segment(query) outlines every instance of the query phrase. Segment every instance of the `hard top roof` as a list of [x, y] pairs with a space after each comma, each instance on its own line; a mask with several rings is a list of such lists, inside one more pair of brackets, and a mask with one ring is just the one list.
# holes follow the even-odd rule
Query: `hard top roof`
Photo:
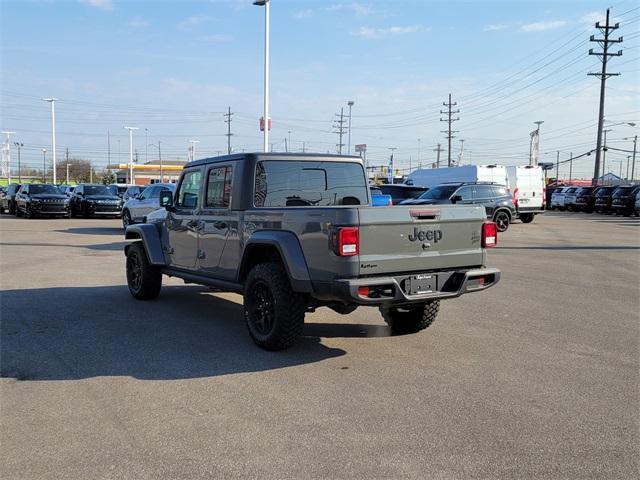
[[308, 153], [273, 152], [254, 152], [250, 153], [240, 153], [200, 159], [189, 162], [185, 165], [185, 168], [228, 161], [249, 160], [253, 160], [257, 161], [264, 160], [276, 160], [315, 161], [325, 160], [329, 161], [362, 162], [361, 158], [357, 156], [340, 155], [332, 154]]

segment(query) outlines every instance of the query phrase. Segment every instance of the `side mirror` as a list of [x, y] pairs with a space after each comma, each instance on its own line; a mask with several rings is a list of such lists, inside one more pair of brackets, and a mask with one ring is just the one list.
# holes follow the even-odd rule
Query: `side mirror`
[[462, 201], [462, 196], [460, 195], [454, 195], [451, 199], [452, 203], [456, 203]]
[[170, 209], [173, 203], [173, 195], [171, 191], [167, 190], [164, 190], [160, 192], [159, 200], [160, 206], [165, 208], [168, 210]]

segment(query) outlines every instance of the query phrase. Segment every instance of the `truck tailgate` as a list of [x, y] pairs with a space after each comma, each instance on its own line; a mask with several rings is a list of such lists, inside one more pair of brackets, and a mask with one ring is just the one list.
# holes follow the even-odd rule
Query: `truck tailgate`
[[485, 207], [475, 206], [438, 205], [434, 206], [397, 206], [385, 208], [363, 207], [359, 209], [359, 275], [375, 275], [414, 271], [424, 271], [484, 265], [484, 254], [481, 245], [481, 226], [486, 220]]

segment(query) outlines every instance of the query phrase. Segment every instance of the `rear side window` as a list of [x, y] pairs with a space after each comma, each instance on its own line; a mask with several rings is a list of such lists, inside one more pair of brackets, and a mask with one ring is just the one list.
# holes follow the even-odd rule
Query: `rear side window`
[[476, 195], [476, 199], [489, 199], [493, 197], [494, 196], [492, 187], [489, 185], [476, 185], [475, 187]]
[[185, 208], [197, 208], [201, 181], [201, 170], [196, 170], [185, 173], [178, 192], [176, 205]]
[[506, 196], [507, 194], [507, 192], [506, 187], [497, 186], [493, 186], [492, 189], [495, 197]]
[[368, 204], [368, 189], [367, 184], [362, 166], [358, 163], [323, 161], [289, 161], [267, 160], [258, 163], [256, 167], [254, 197], [254, 206], [259, 207], [327, 206], [360, 205]]
[[223, 166], [221, 167], [212, 168], [209, 172], [207, 184], [206, 206], [213, 208], [228, 208], [230, 203], [231, 190], [232, 168], [231, 166]]

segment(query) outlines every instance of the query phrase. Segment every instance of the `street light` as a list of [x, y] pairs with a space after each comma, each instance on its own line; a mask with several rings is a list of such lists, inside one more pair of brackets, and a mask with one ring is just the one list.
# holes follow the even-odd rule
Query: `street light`
[[7, 142], [8, 156], [8, 167], [7, 165], [8, 173], [8, 183], [11, 183], [11, 162], [10, 145], [11, 145], [10, 141], [10, 137], [11, 135], [16, 133], [17, 132], [9, 131], [3, 131], [0, 133], [7, 135], [6, 144]]
[[269, 144], [269, 94], [269, 36], [270, 14], [270, 0], [256, 0], [252, 3], [257, 6], [265, 6], [265, 30], [264, 53], [264, 92], [263, 97], [264, 101], [263, 114], [264, 124], [263, 151], [267, 153]]
[[159, 162], [160, 170], [160, 183], [163, 183], [163, 166], [161, 152], [161, 143], [159, 140], [157, 146], [153, 144], [148, 144], [148, 146], [152, 146], [158, 149]]
[[[535, 131], [534, 130], [536, 139], [537, 137], [538, 145], [538, 152], [539, 150], [539, 143], [540, 125], [544, 123], [544, 121], [536, 121], [534, 122], [533, 122], [537, 127]], [[532, 150], [533, 144], [534, 136], [532, 133], [530, 141], [530, 155], [529, 153], [530, 166], [533, 166], [533, 148]]]
[[[634, 181], [635, 167], [637, 144], [637, 136], [636, 134], [633, 138], [633, 154], [632, 158], [631, 171], [631, 181]], [[623, 138], [623, 140], [631, 140], [632, 138], [630, 137], [625, 137], [627, 138]]]
[[51, 97], [47, 98], [42, 98], [42, 100], [51, 103], [52, 127], [52, 144], [53, 166], [53, 184], [57, 184], [56, 173], [56, 145], [55, 122], [55, 102], [59, 99]]
[[129, 182], [131, 184], [135, 184], [133, 174], [133, 131], [140, 129], [137, 127], [130, 127], [124, 126], [123, 128], [128, 130], [129, 132], [130, 153], [129, 160], [129, 171], [130, 169]]
[[19, 142], [14, 142], [14, 145], [17, 147], [18, 151], [18, 177], [19, 182], [17, 183], [21, 183], [21, 149], [24, 145], [23, 143]]

